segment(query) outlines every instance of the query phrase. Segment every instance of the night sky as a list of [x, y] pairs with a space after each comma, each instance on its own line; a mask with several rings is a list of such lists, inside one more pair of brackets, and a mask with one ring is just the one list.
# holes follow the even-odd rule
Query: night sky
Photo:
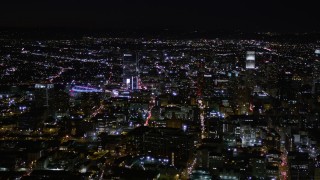
[[47, 28], [55, 27], [74, 28], [119, 28], [126, 29], [171, 28], [191, 30], [194, 29], [205, 30], [226, 29], [224, 30], [263, 31], [317, 31], [320, 29], [319, 16], [319, 7], [313, 2], [304, 1], [300, 2], [286, 2], [282, 0], [267, 0], [263, 1], [259, 0], [196, 0], [192, 1], [170, 0], [87, 0], [6, 0], [0, 2], [0, 27], [4, 28], [8, 27]]

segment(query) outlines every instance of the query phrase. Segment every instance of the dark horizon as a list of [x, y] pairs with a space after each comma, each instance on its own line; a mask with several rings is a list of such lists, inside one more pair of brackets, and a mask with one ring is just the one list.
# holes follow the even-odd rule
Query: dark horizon
[[231, 30], [229, 29], [225, 30], [221, 29], [213, 30], [199, 30], [173, 29], [149, 28], [150, 29], [142, 28], [129, 29], [121, 28], [87, 28], [65, 27], [43, 28], [45, 27], [37, 28], [0, 28], [0, 38], [9, 39], [39, 40], [55, 40], [78, 39], [82, 39], [83, 37], [106, 38], [120, 38], [165, 39], [181, 40], [192, 39], [228, 39], [232, 40], [249, 39], [261, 40], [266, 41], [306, 43], [312, 43], [320, 41], [320, 31], [304, 32], [306, 31], [294, 31], [290, 32], [286, 31], [251, 31]]
[[262, 31], [285, 32], [312, 32], [319, 31], [320, 27], [317, 21], [317, 9], [314, 4], [306, 2], [281, 2], [271, 1], [259, 3], [251, 0], [240, 1], [229, 0], [222, 2], [199, 2], [195, 3], [177, 1], [171, 2], [166, 0], [159, 2], [149, 2], [145, 0], [130, 2], [125, 0], [114, 2], [105, 2], [101, 1], [91, 2], [70, 0], [67, 3], [60, 0], [53, 2], [35, 0], [31, 2], [24, 2], [20, 0], [14, 0], [9, 2], [1, 2], [0, 21], [0, 28], [58, 28], [72, 29], [76, 28], [92, 30], [111, 29], [131, 30], [166, 29], [172, 29], [190, 31], [194, 30], [205, 31], [238, 31], [249, 32]]

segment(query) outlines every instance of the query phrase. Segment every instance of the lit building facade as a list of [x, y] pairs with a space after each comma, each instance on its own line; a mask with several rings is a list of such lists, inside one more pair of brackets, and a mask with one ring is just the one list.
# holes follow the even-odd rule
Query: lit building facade
[[247, 51], [246, 56], [246, 69], [255, 69], [255, 51]]
[[132, 54], [123, 54], [123, 72], [122, 76], [123, 78], [124, 88], [128, 90], [132, 90], [139, 89], [139, 81], [138, 65], [138, 61], [136, 56]]

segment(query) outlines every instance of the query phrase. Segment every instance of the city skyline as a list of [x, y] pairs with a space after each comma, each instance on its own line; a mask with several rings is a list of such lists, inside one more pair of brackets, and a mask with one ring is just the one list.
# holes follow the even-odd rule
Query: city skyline
[[143, 0], [95, 1], [75, 0], [63, 1], [35, 0], [29, 1], [13, 0], [0, 3], [0, 179], [54, 179], [97, 180], [122, 179], [197, 180], [201, 179], [234, 180], [268, 179], [273, 180], [320, 180], [320, 25], [318, 21], [317, 6], [309, 2], [278, 2], [274, 0], [263, 2], [250, 0], [205, 1], [189, 2], [164, 0], [160, 2]]

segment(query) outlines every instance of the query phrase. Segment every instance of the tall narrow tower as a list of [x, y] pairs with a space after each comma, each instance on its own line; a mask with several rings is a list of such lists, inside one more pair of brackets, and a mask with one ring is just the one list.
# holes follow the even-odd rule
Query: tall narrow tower
[[314, 55], [315, 56], [312, 66], [313, 64], [313, 73], [312, 71], [313, 79], [313, 93], [317, 94], [315, 95], [320, 95], [320, 49], [316, 49]]
[[130, 53], [126, 53], [128, 54], [123, 54], [123, 75], [122, 73], [123, 81], [126, 90], [132, 90], [139, 89], [139, 80], [138, 65], [138, 61], [136, 56]]
[[316, 49], [314, 55], [315, 59], [314, 57], [313, 68], [313, 79], [316, 80], [320, 80], [320, 49]]
[[255, 69], [255, 51], [247, 51], [246, 56], [246, 69]]

